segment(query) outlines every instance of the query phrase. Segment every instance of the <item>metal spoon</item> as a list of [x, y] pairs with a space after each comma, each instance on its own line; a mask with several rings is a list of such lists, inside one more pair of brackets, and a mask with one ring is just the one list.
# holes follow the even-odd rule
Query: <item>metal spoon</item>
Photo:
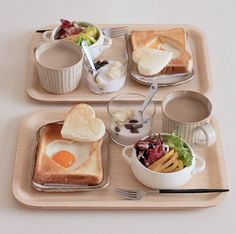
[[90, 53], [88, 45], [86, 41], [82, 41], [82, 44], [81, 45], [84, 52], [86, 56], [91, 67], [95, 72], [96, 70], [95, 65], [94, 65], [92, 57]]
[[146, 95], [146, 97], [142, 105], [139, 109], [138, 112], [140, 113], [141, 117], [143, 117], [143, 113], [147, 106], [150, 102], [153, 97], [156, 93], [158, 89], [158, 85], [157, 81], [154, 81], [151, 85]]

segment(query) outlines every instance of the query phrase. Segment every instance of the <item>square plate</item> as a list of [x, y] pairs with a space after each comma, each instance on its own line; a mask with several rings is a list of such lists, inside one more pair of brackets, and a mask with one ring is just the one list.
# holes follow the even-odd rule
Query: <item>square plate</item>
[[[139, 73], [137, 64], [133, 61], [132, 57], [133, 49], [132, 51], [131, 38], [131, 33], [127, 33], [125, 36], [126, 38], [126, 42], [128, 55], [129, 61], [128, 59], [129, 64], [130, 76], [132, 78], [136, 81], [141, 84], [150, 86], [153, 82], [153, 81], [157, 81], [159, 87], [165, 87], [183, 84], [190, 81], [194, 78], [194, 69], [192, 68], [189, 72], [185, 73], [167, 74], [159, 74], [151, 76], [146, 76], [146, 77]], [[188, 51], [192, 57], [192, 50], [190, 45], [191, 41], [191, 39], [188, 34], [187, 32], [186, 35], [186, 40]]]
[[[109, 184], [109, 178], [108, 176], [109, 172], [109, 168], [110, 146], [110, 141], [109, 134], [107, 131], [104, 137], [101, 149], [102, 163], [103, 177], [101, 183], [100, 183], [96, 185], [90, 185], [68, 184], [62, 184], [64, 183], [56, 184], [54, 183], [40, 184], [34, 181], [33, 177], [32, 183], [32, 187], [38, 191], [45, 192], [67, 192], [86, 191], [90, 191], [94, 190], [105, 189]], [[39, 128], [39, 129], [36, 133], [37, 141], [34, 158], [33, 168], [35, 168], [36, 159], [38, 154], [38, 150], [41, 139], [41, 135], [44, 130], [44, 126], [45, 127], [49, 126], [46, 124]], [[62, 121], [58, 121], [60, 122], [49, 123], [51, 124], [58, 125], [62, 126], [64, 122]], [[33, 169], [33, 173], [34, 175], [34, 171]]]

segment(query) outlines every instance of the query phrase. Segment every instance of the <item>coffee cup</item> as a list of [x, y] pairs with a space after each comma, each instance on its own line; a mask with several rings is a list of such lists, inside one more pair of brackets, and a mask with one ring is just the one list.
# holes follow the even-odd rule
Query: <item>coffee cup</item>
[[210, 122], [212, 110], [212, 105], [209, 99], [205, 96], [199, 93], [192, 91], [186, 91], [182, 90], [171, 93], [165, 97], [162, 103], [162, 132], [171, 133], [175, 131], [177, 135], [181, 136], [182, 138], [190, 144], [200, 144], [206, 146], [213, 145], [216, 141], [216, 134], [214, 129]]
[[44, 43], [39, 45], [35, 50], [35, 58], [36, 66], [40, 83], [42, 88], [47, 91], [54, 94], [62, 94], [70, 92], [76, 89], [79, 85], [81, 78], [82, 74], [83, 58], [83, 53], [82, 49], [75, 44], [68, 41], [58, 40]]

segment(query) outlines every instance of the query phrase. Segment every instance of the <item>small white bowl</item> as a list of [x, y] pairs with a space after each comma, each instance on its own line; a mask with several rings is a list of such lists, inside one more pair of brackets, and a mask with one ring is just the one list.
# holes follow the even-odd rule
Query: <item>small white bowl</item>
[[[68, 41], [59, 40], [57, 41], [53, 41], [44, 43], [35, 49], [35, 55], [36, 65], [40, 82], [42, 88], [51, 93], [58, 94], [62, 94], [70, 92], [77, 88], [81, 79], [83, 62], [83, 53], [82, 49], [73, 43]], [[61, 48], [59, 47], [67, 48], [74, 51], [78, 56], [78, 57], [74, 63], [66, 67], [62, 67], [54, 68], [49, 66], [41, 61], [40, 62], [40, 57], [46, 50]]]
[[[78, 22], [76, 23], [90, 26], [95, 26], [98, 30], [99, 36], [96, 42], [88, 47], [93, 48], [92, 52], [91, 50], [91, 55], [93, 59], [95, 59], [101, 54], [104, 49], [109, 48], [112, 44], [112, 39], [102, 33], [101, 29], [96, 25], [86, 22]], [[48, 31], [44, 32], [43, 36], [43, 40], [46, 41], [52, 41], [56, 40], [55, 37], [55, 36], [57, 32], [60, 28], [60, 26], [56, 26], [52, 31]], [[101, 46], [101, 48], [98, 47]]]
[[[193, 152], [193, 150], [189, 144], [184, 140], [185, 145], [190, 151], [193, 156], [192, 165], [184, 168], [178, 171], [170, 173], [161, 173], [153, 171], [147, 168], [138, 160], [134, 146], [135, 145], [130, 145], [123, 148], [122, 154], [125, 161], [129, 164], [134, 175], [140, 182], [148, 187], [155, 189], [167, 189], [174, 188], [182, 186], [188, 182], [191, 178], [193, 174], [197, 174], [202, 172], [205, 167], [205, 160]], [[132, 151], [131, 156], [127, 155], [127, 151]], [[196, 161], [199, 161], [199, 165], [200, 166], [196, 167]], [[161, 135], [169, 135], [171, 134], [161, 133]]]

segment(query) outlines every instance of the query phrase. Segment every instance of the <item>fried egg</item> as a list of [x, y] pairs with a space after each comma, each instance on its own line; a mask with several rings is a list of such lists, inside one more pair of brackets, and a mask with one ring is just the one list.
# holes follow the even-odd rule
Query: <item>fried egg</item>
[[70, 170], [74, 170], [78, 168], [81, 164], [88, 160], [89, 157], [90, 147], [88, 143], [77, 142], [66, 140], [62, 139], [64, 140], [57, 140], [52, 142], [48, 145], [46, 149], [46, 153], [51, 159], [64, 168], [66, 168]]

